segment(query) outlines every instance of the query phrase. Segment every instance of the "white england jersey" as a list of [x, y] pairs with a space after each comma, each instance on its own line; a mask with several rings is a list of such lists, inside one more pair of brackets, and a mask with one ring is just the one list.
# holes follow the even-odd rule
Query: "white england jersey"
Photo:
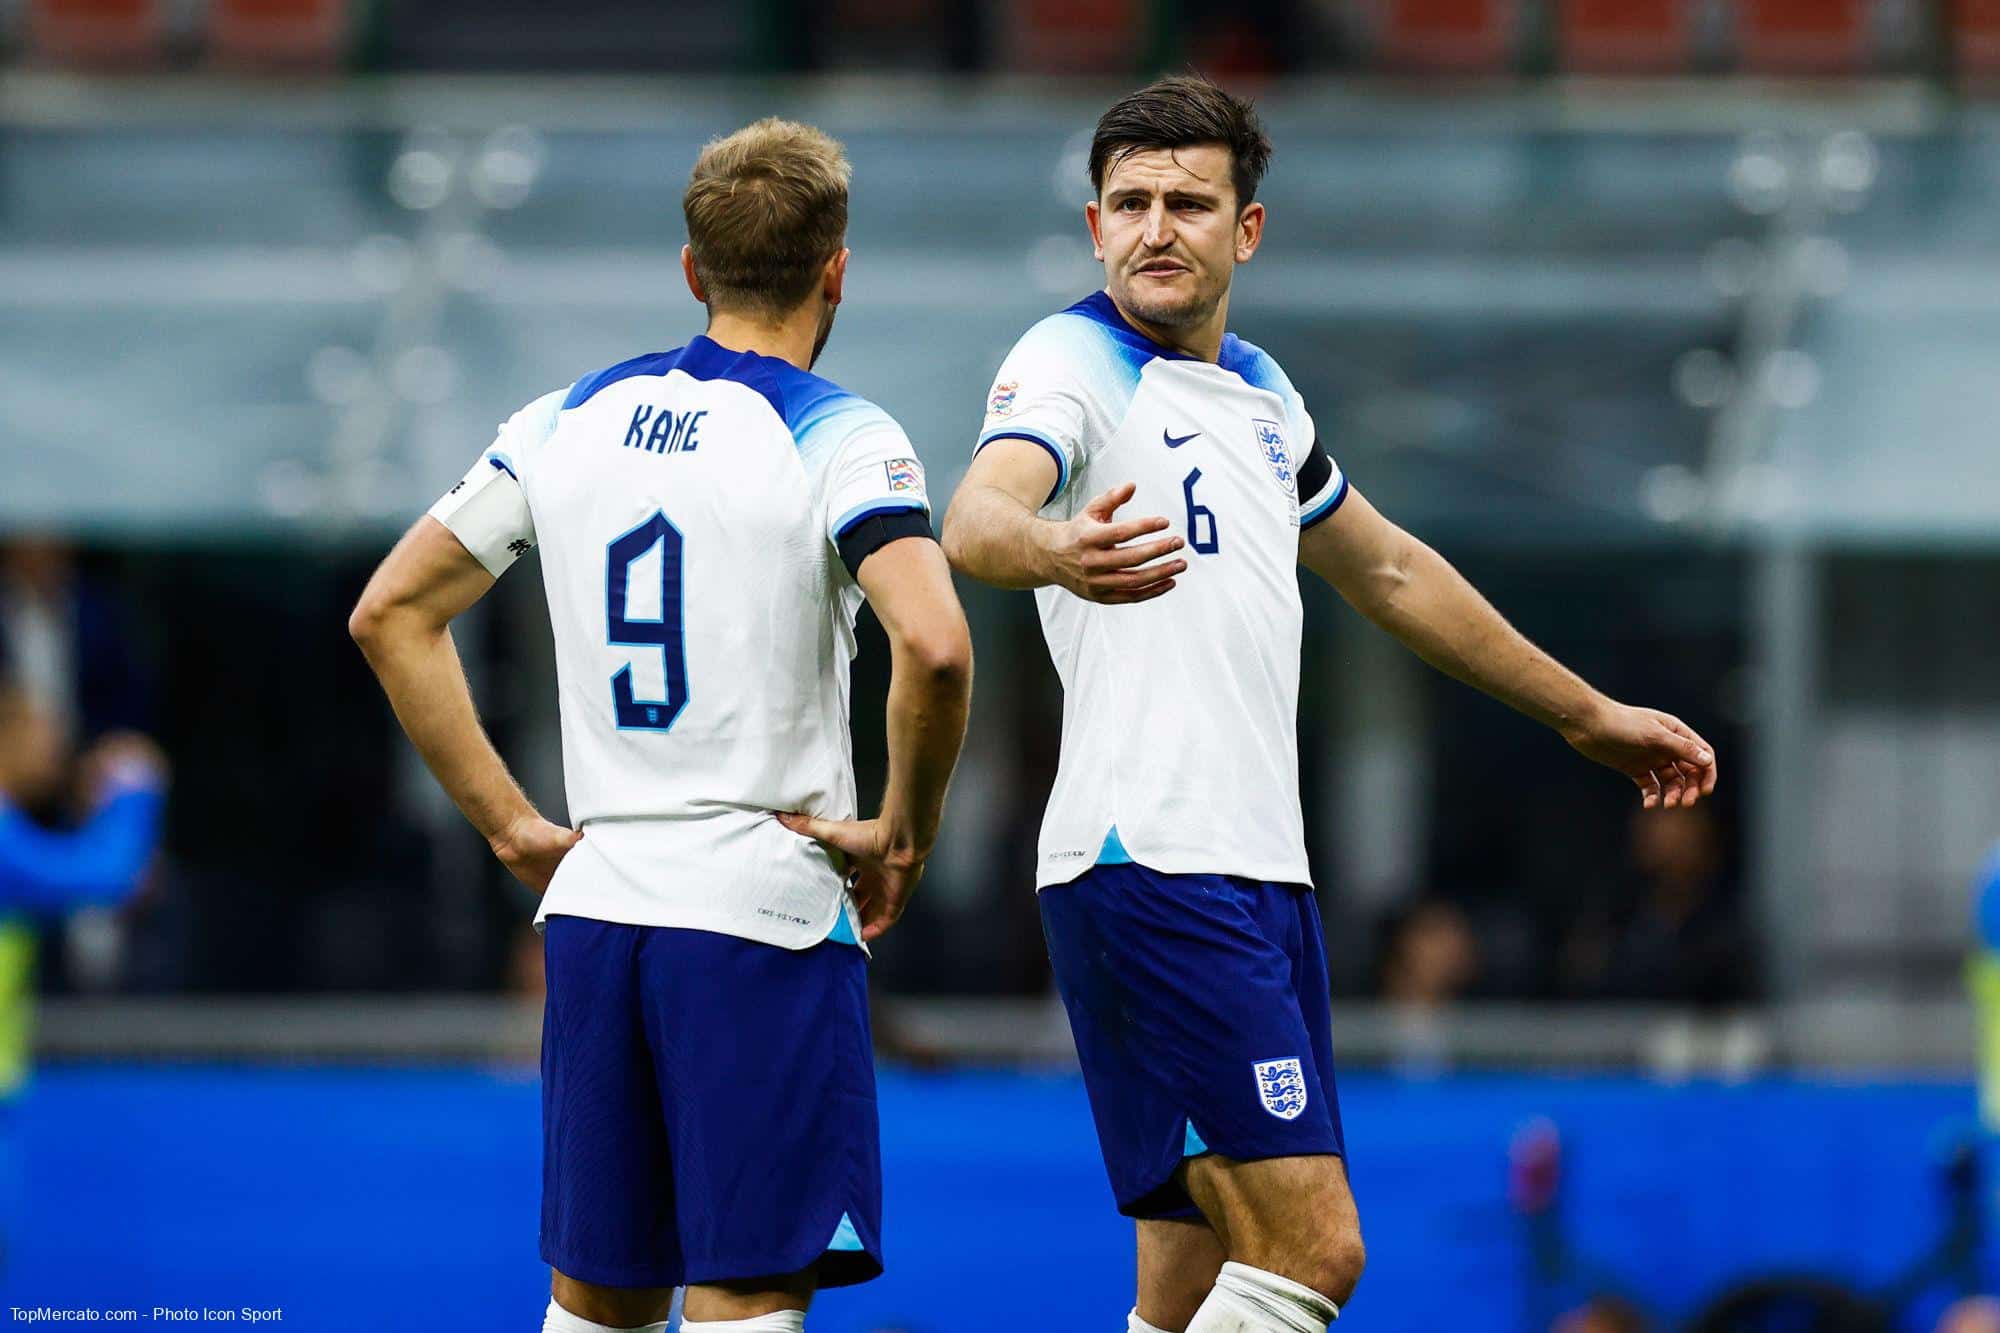
[[847, 709], [854, 620], [863, 596], [850, 571], [887, 540], [930, 532], [923, 471], [905, 434], [882, 409], [782, 360], [728, 350], [702, 336], [683, 349], [629, 360], [534, 402], [510, 419], [467, 476], [430, 510], [495, 577], [538, 543], [555, 641], [567, 809], [586, 837], [565, 857], [539, 908], [538, 926], [551, 912], [631, 924], [700, 928], [791, 948], [857, 936], [842, 877], [825, 849], [776, 823], [775, 812], [798, 811], [847, 820], [857, 813]]
[[1215, 364], [1155, 344], [1128, 324], [1102, 291], [1030, 329], [1010, 352], [993, 385], [979, 447], [1007, 437], [1034, 442], [1055, 457], [1060, 477], [1041, 514], [1056, 521], [1072, 518], [1097, 494], [1129, 480], [1138, 488], [1118, 518], [1162, 515], [1186, 541], [1187, 570], [1166, 595], [1135, 605], [1099, 605], [1052, 586], [1035, 592], [1045, 636], [1065, 691], [1060, 764], [1040, 835], [1037, 886], [1067, 882], [1095, 864], [1133, 861], [1163, 872], [1232, 874], [1265, 881], [1310, 884], [1299, 797], [1296, 725], [1302, 610], [1297, 580], [1299, 532], [1333, 513], [1346, 495], [1347, 481], [1322, 448], [1301, 398], [1272, 357], [1228, 334]]

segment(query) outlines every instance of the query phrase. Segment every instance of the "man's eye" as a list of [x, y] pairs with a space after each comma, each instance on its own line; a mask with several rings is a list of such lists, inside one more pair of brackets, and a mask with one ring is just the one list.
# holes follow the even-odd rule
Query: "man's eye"
[[1142, 201], [1134, 199], [1128, 199], [1120, 202], [1119, 207], [1121, 211], [1129, 212], [1142, 211], [1144, 206]]

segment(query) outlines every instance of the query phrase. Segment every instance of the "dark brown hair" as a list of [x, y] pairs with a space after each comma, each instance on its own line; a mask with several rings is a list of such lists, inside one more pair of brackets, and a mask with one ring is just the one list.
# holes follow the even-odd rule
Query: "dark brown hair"
[[1090, 148], [1089, 169], [1093, 186], [1101, 196], [1105, 177], [1119, 161], [1135, 152], [1212, 145], [1224, 146], [1231, 153], [1233, 181], [1238, 208], [1251, 203], [1271, 158], [1272, 145], [1251, 102], [1235, 97], [1202, 76], [1190, 74], [1164, 78], [1119, 100], [1099, 119]]
[[827, 260], [842, 246], [847, 223], [850, 168], [840, 144], [814, 127], [769, 117], [703, 147], [683, 198], [694, 268], [713, 308], [736, 308], [774, 319], [794, 311], [811, 293]]

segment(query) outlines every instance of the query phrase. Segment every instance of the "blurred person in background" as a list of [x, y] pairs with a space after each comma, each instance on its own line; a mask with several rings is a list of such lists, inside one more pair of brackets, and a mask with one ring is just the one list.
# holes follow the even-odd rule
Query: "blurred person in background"
[[1725, 875], [1721, 830], [1711, 811], [1705, 807], [1660, 818], [1633, 818], [1628, 835], [1633, 876], [1620, 902], [1573, 925], [1565, 946], [1564, 963], [1570, 990], [1590, 996], [1711, 1008], [1744, 1002], [1756, 995], [1755, 952], [1736, 888]]
[[[131, 732], [108, 735], [74, 763], [59, 718], [26, 688], [0, 680], [0, 1260], [17, 1214], [10, 1134], [11, 1105], [28, 1076], [38, 928], [76, 911], [122, 903], [140, 884], [157, 849], [166, 778], [166, 763], [153, 743]], [[66, 827], [48, 827], [73, 810]]]
[[1252, 107], [1203, 79], [1177, 76], [1120, 99], [1097, 123], [1088, 160], [1094, 195], [1084, 212], [1106, 287], [1028, 330], [997, 372], [974, 458], [947, 515], [943, 539], [957, 569], [1000, 587], [1035, 590], [1047, 642], [1065, 688], [1060, 763], [1043, 824], [1037, 882], [1044, 925], [1119, 1210], [1138, 1220], [1138, 1300], [1127, 1321], [1131, 1333], [1324, 1333], [1359, 1282], [1365, 1256], [1337, 1107], [1325, 943], [1304, 845], [1296, 735], [1303, 612], [1297, 570], [1302, 563], [1428, 662], [1555, 729], [1578, 751], [1633, 781], [1647, 809], [1691, 806], [1715, 787], [1712, 750], [1676, 717], [1611, 701], [1522, 637], [1436, 552], [1379, 514], [1339, 470], [1290, 380], [1271, 356], [1227, 332], [1231, 277], [1260, 245], [1266, 209], [1254, 199], [1272, 147]]
[[[846, 275], [849, 165], [840, 145], [810, 126], [766, 119], [704, 147], [685, 190], [684, 278], [710, 321], [688, 346], [623, 362], [530, 403], [384, 560], [349, 621], [408, 735], [450, 796], [514, 874], [543, 897], [536, 919], [545, 932], [543, 1257], [553, 1269], [544, 1333], [663, 1330], [674, 1288], [685, 1285], [686, 1332], [799, 1333], [816, 1290], [881, 1274], [881, 1163], [866, 992], [866, 946], [897, 922], [931, 852], [963, 734], [971, 682], [970, 635], [932, 531], [922, 469], [902, 428], [880, 408], [810, 373], [830, 333]], [[555, 643], [570, 829], [546, 821], [516, 784], [481, 726], [448, 627], [538, 541]], [[890, 641], [887, 780], [879, 818], [857, 821], [848, 703], [855, 619], [865, 597]]]
[[1481, 950], [1465, 914], [1454, 904], [1434, 899], [1422, 902], [1391, 923], [1381, 965], [1383, 998], [1390, 1004], [1395, 1028], [1395, 1065], [1405, 1076], [1434, 1077], [1449, 1070], [1450, 1054], [1443, 1019], [1479, 975]]
[[17, 1088], [25, 1071], [29, 998], [32, 992], [34, 924], [85, 908], [118, 905], [138, 888], [157, 849], [165, 789], [166, 761], [151, 741], [135, 733], [115, 733], [96, 742], [74, 764], [60, 723], [38, 699], [18, 685], [0, 682], [0, 1095]]
[[[113, 731], [152, 731], [152, 683], [143, 670], [116, 597], [81, 572], [73, 545], [53, 534], [22, 534], [0, 544], [0, 676], [11, 680], [40, 706], [70, 743], [84, 744]], [[111, 909], [94, 907], [74, 911], [55, 927], [63, 937], [62, 973], [70, 985], [89, 990], [109, 989], [118, 979], [126, 952], [126, 923]]]
[[152, 731], [152, 689], [115, 598], [80, 571], [73, 546], [58, 537], [19, 536], [0, 544], [0, 673], [40, 702], [63, 728], [84, 742], [111, 731]]
[[1975, 874], [1971, 888], [1973, 909], [1973, 946], [1966, 962], [1965, 979], [1977, 1021], [1980, 1120], [1988, 1134], [2000, 1134], [2000, 844], [1991, 849]]

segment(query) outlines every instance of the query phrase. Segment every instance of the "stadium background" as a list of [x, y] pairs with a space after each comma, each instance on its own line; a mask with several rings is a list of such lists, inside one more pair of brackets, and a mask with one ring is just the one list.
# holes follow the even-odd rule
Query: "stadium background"
[[[1308, 828], [1328, 933], [1356, 1183], [1373, 1257], [1345, 1327], [1391, 1330], [1675, 1327], [1733, 1283], [1792, 1270], [1896, 1295], [1898, 1329], [2000, 1327], [1952, 1300], [1992, 1289], [1966, 975], [1979, 867], [2000, 831], [2000, 115], [1981, 95], [2000, 68], [2000, 8], [1985, 0], [1204, 0], [465, 3], [461, 0], [0, 0], [0, 624], [34, 598], [70, 606], [80, 632], [66, 701], [81, 729], [134, 724], [159, 738], [175, 767], [164, 856], [131, 905], [42, 923], [40, 1070], [4, 1120], [7, 1302], [22, 1306], [282, 1308], [287, 1328], [531, 1328], [546, 1288], [535, 1259], [537, 966], [526, 901], [420, 770], [343, 629], [371, 564], [523, 401], [700, 327], [678, 275], [680, 185], [701, 141], [772, 111], [814, 120], [845, 141], [855, 164], [851, 291], [822, 367], [904, 421], [942, 498], [959, 478], [992, 370], [1022, 327], [1097, 285], [1080, 219], [1088, 129], [1109, 98], [1155, 71], [1193, 64], [1258, 95], [1276, 140], [1267, 246], [1239, 279], [1232, 324], [1287, 364], [1339, 461], [1378, 505], [1444, 551], [1525, 630], [1610, 693], [1679, 712], [1718, 745], [1724, 782], [1712, 812], [1634, 823], [1632, 794], [1525, 721], [1434, 675], [1311, 583], [1301, 726]], [[1026, 597], [964, 585], [980, 663], [974, 722], [943, 838], [915, 910], [876, 953], [891, 1275], [819, 1302], [816, 1330], [1113, 1329], [1129, 1302], [1130, 1229], [1111, 1212], [1032, 909], [1032, 838], [1054, 759], [1060, 700]], [[458, 632], [486, 718], [533, 795], [561, 810], [551, 662], [533, 568], [510, 577]], [[855, 732], [864, 789], [880, 781], [880, 631], [857, 662]]]

